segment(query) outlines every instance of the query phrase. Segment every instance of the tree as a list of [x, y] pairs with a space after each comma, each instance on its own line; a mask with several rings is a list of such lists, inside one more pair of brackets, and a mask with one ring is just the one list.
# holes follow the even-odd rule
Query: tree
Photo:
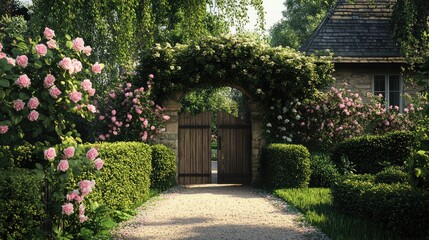
[[270, 29], [271, 45], [274, 46], [288, 46], [297, 49], [302, 45], [320, 23], [330, 9], [337, 0], [286, 0], [284, 3], [286, 10], [282, 12], [283, 15], [283, 19], [277, 23]]

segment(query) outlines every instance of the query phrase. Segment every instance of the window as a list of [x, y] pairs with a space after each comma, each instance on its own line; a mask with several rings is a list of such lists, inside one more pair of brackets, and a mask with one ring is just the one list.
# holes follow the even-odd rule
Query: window
[[401, 94], [402, 90], [402, 81], [400, 76], [398, 75], [375, 75], [373, 79], [373, 94], [376, 96], [380, 94], [383, 95], [384, 98], [386, 102], [386, 107], [392, 106], [396, 106], [400, 107], [401, 110], [402, 108], [402, 98]]

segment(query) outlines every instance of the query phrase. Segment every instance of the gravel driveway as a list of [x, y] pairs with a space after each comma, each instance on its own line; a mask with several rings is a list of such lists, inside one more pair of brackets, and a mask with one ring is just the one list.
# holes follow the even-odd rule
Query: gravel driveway
[[299, 221], [300, 217], [298, 213], [272, 196], [263, 194], [252, 188], [238, 185], [196, 185], [184, 187], [177, 187], [148, 202], [139, 209], [139, 213], [134, 219], [122, 223], [116, 232], [114, 239], [202, 239], [206, 240], [217, 239], [310, 239], [328, 239], [316, 229], [302, 225]]

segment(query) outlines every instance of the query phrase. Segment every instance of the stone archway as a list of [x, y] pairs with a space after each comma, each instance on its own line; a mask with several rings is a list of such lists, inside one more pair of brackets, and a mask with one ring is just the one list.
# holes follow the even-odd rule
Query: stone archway
[[[259, 159], [260, 151], [265, 142], [263, 136], [262, 123], [263, 125], [262, 112], [262, 108], [252, 100], [251, 96], [244, 91], [238, 86], [233, 87], [240, 90], [249, 97], [249, 106], [251, 122], [251, 133], [252, 137], [251, 142], [251, 167], [252, 177], [251, 182], [254, 183], [258, 182], [260, 178], [260, 163]], [[184, 96], [184, 92], [176, 92], [162, 103], [165, 109], [165, 113], [170, 116], [170, 120], [166, 124], [165, 132], [159, 136], [158, 141], [163, 144], [171, 148], [175, 151], [177, 157], [177, 161], [179, 161], [179, 112], [181, 108], [180, 99]]]

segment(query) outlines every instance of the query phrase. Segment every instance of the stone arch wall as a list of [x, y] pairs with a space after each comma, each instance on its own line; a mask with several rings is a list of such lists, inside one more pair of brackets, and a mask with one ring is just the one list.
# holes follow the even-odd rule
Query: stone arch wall
[[[262, 128], [263, 124], [263, 120], [262, 107], [252, 100], [252, 96], [244, 91], [242, 87], [238, 86], [230, 86], [237, 89], [249, 97], [249, 106], [251, 121], [252, 143], [251, 157], [252, 179], [252, 183], [257, 183], [260, 179], [260, 153], [265, 141], [263, 137], [263, 132]], [[179, 112], [181, 108], [180, 99], [186, 94], [183, 92], [176, 92], [162, 102], [162, 105], [165, 109], [165, 114], [170, 115], [170, 120], [166, 122], [165, 132], [159, 135], [158, 142], [172, 148], [176, 154], [176, 161], [179, 161], [178, 157], [178, 132], [179, 128], [178, 126]]]

